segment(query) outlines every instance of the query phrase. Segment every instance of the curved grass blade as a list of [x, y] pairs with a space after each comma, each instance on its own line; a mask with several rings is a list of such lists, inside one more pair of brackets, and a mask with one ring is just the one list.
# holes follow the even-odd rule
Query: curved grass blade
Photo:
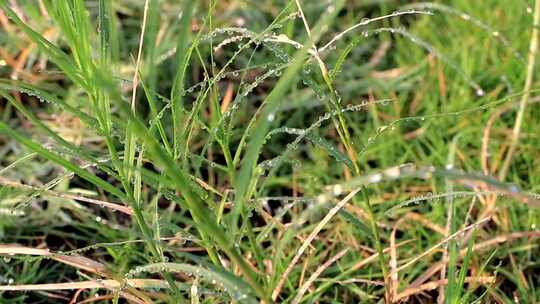
[[54, 153], [49, 151], [39, 144], [28, 138], [19, 132], [14, 130], [4, 123], [0, 121], [0, 134], [4, 134], [15, 140], [32, 151], [47, 159], [56, 163], [91, 183], [97, 187], [102, 189], [112, 194], [121, 199], [126, 199], [126, 195], [115, 187], [104, 180], [96, 176]]
[[232, 228], [235, 230], [238, 224], [238, 219], [243, 209], [244, 203], [248, 198], [248, 189], [252, 175], [267, 133], [273, 119], [267, 119], [274, 116], [286, 93], [289, 89], [297, 80], [297, 74], [302, 68], [310, 50], [307, 46], [313, 45], [320, 37], [323, 31], [324, 26], [330, 24], [340, 10], [345, 1], [340, 0], [335, 3], [333, 12], [323, 16], [312, 32], [311, 37], [304, 43], [304, 47], [297, 51], [293, 58], [292, 62], [278, 82], [263, 102], [266, 106], [262, 109], [262, 113], [255, 124], [252, 135], [235, 184], [236, 195], [235, 204], [232, 215]]
[[223, 287], [230, 295], [233, 300], [243, 303], [258, 303], [250, 286], [234, 275], [233, 274], [221, 269], [208, 269], [203, 267], [182, 263], [156, 263], [143, 266], [140, 266], [128, 272], [128, 276], [132, 276], [143, 272], [154, 273], [170, 272], [183, 273], [203, 279], [212, 284]]
[[322, 194], [323, 196], [330, 195], [338, 196], [346, 192], [351, 191], [358, 187], [373, 184], [377, 184], [381, 182], [407, 178], [418, 178], [422, 179], [445, 178], [466, 187], [477, 187], [481, 189], [496, 190], [502, 193], [516, 198], [534, 208], [540, 208], [540, 199], [522, 191], [515, 185], [501, 182], [494, 178], [489, 176], [468, 173], [453, 169], [439, 168], [431, 166], [417, 166], [413, 164], [406, 164], [398, 166], [392, 167], [387, 169], [355, 178], [345, 183], [328, 186], [327, 189], [329, 194]]

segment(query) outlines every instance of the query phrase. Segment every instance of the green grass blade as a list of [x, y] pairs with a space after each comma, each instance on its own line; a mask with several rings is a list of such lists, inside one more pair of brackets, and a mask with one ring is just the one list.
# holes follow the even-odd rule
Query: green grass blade
[[180, 263], [157, 263], [138, 267], [128, 273], [131, 276], [144, 272], [153, 273], [161, 273], [166, 271], [170, 272], [183, 273], [199, 277], [211, 284], [223, 287], [230, 295], [233, 300], [242, 303], [258, 303], [254, 296], [250, 286], [231, 273], [221, 269], [208, 269], [203, 267]]
[[176, 48], [176, 73], [171, 91], [171, 97], [173, 121], [173, 137], [174, 135], [173, 144], [174, 158], [178, 159], [180, 156], [181, 145], [186, 143], [179, 140], [184, 140], [182, 113], [183, 104], [182, 101], [182, 94], [184, 94], [184, 83], [189, 59], [192, 51], [188, 51], [189, 40], [191, 29], [191, 21], [193, 8], [195, 3], [191, 0], [185, 0], [182, 9], [182, 17], [180, 21], [180, 32]]
[[66, 169], [76, 174], [99, 188], [101, 188], [106, 191], [123, 200], [126, 200], [126, 195], [115, 187], [102, 179], [81, 168], [65, 159], [49, 151], [39, 144], [29, 139], [19, 132], [14, 130], [1, 121], [0, 124], [0, 133], [4, 134], [17, 141], [28, 148], [32, 151], [37, 153], [41, 156], [60, 165]]
[[321, 35], [323, 27], [331, 23], [340, 9], [344, 2], [340, 0], [336, 2], [334, 12], [324, 16], [314, 28], [311, 38], [306, 41], [303, 48], [297, 51], [290, 65], [269, 94], [264, 101], [266, 105], [255, 124], [251, 138], [239, 171], [235, 186], [236, 195], [234, 208], [232, 216], [232, 224], [233, 230], [238, 224], [238, 219], [243, 209], [244, 204], [247, 199], [248, 193], [248, 187], [260, 153], [270, 126], [273, 119], [267, 119], [270, 117], [274, 117], [286, 93], [295, 82], [298, 73], [302, 68], [305, 61], [308, 55], [309, 48], [307, 46], [313, 45]]

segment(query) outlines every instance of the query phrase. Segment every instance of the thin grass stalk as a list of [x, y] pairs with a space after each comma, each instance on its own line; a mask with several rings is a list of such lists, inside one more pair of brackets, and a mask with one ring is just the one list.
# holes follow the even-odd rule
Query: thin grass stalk
[[512, 134], [510, 145], [503, 164], [499, 173], [499, 180], [503, 181], [506, 177], [514, 154], [518, 144], [526, 108], [530, 97], [534, 76], [539, 44], [540, 14], [540, 0], [536, 0], [535, 3], [534, 14], [528, 59], [526, 74], [526, 78], [523, 91], [524, 93], [521, 98], [518, 112]]

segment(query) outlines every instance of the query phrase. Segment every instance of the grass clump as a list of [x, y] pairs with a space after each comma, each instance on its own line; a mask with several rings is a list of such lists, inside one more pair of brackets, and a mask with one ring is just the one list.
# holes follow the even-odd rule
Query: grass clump
[[537, 287], [538, 192], [537, 136], [534, 131], [537, 98], [536, 61], [540, 5], [506, 1], [430, 3], [411, 2], [405, 5], [375, 1], [365, 4], [339, 1], [164, 1], [5, 1], [0, 1], [1, 50], [0, 73], [0, 186], [0, 293], [3, 303], [75, 302], [192, 303], [290, 303], [511, 302], [536, 303], [540, 297]]

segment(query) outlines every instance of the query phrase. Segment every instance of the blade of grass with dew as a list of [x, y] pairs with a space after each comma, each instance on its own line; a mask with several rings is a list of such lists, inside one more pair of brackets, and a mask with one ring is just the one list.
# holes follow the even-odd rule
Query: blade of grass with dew
[[[242, 271], [248, 282], [262, 299], [268, 297], [257, 281], [256, 277], [243, 258], [236, 250], [231, 247], [229, 239], [220, 226], [217, 225], [215, 218], [205, 206], [204, 202], [200, 198], [193, 190], [190, 180], [182, 170], [177, 170], [177, 165], [174, 159], [169, 156], [163, 148], [152, 136], [140, 120], [125, 103], [118, 103], [119, 108], [126, 117], [133, 122], [133, 127], [140, 139], [144, 143], [148, 153], [162, 168], [164, 172], [169, 178], [175, 182], [177, 190], [181, 193], [185, 200], [186, 206], [192, 215], [198, 229], [204, 238], [210, 238], [229, 256]], [[210, 255], [214, 254], [212, 247], [207, 248]]]
[[247, 199], [248, 189], [252, 175], [254, 169], [271, 122], [268, 118], [274, 116], [287, 91], [292, 85], [297, 77], [297, 73], [302, 67], [308, 55], [309, 47], [315, 43], [321, 35], [324, 27], [331, 23], [344, 4], [344, 0], [337, 0], [334, 9], [331, 13], [324, 15], [313, 30], [312, 37], [307, 40], [302, 49], [298, 50], [293, 58], [292, 62], [278, 82], [266, 98], [264, 102], [266, 105], [256, 123], [241, 166], [235, 186], [236, 195], [234, 208], [232, 212], [232, 219], [231, 226], [234, 233], [238, 226], [238, 220], [244, 209], [244, 204]]
[[99, 188], [101, 188], [106, 191], [123, 200], [126, 200], [126, 195], [115, 187], [102, 179], [79, 167], [78, 166], [51, 152], [46, 149], [39, 144], [29, 139], [19, 132], [14, 130], [2, 122], [0, 122], [0, 133], [7, 135], [41, 156], [58, 164], [81, 177]]
[[[109, 68], [111, 54], [109, 33], [112, 31], [110, 22], [101, 24], [105, 27], [100, 30], [100, 48], [101, 62], [97, 65], [93, 63], [90, 48], [91, 43], [90, 22], [83, 1], [78, 0], [71, 2], [62, 2], [56, 5], [46, 2], [46, 6], [66, 37], [83, 76], [89, 86], [86, 91], [91, 101], [93, 111], [105, 132], [106, 143], [113, 163], [120, 176], [120, 181], [126, 193], [127, 200], [133, 209], [137, 223], [148, 243], [150, 249], [154, 255], [158, 255], [159, 249], [151, 242], [152, 234], [145, 220], [139, 205], [134, 200], [134, 189], [130, 184], [130, 171], [119, 160], [118, 152], [113, 140], [109, 133], [112, 128], [112, 122], [110, 104], [111, 96], [118, 96], [117, 92], [111, 85], [112, 80], [110, 76]], [[128, 140], [128, 151], [135, 150], [129, 145], [132, 141]], [[100, 9], [101, 15], [112, 13]], [[132, 158], [129, 153], [124, 156], [124, 160]], [[129, 122], [126, 131], [129, 135]], [[101, 8], [107, 9], [107, 5]], [[101, 16], [101, 20], [106, 18]]]
[[[141, 60], [147, 20], [149, 0], [145, 0], [139, 40], [135, 66], [135, 70], [133, 74], [131, 98], [131, 108], [134, 113], [136, 112], [137, 91], [139, 79], [139, 70], [141, 66]], [[128, 121], [125, 132], [124, 158], [123, 158], [125, 170], [125, 178], [128, 182], [132, 180], [133, 172], [130, 168], [135, 161], [135, 156], [138, 145], [136, 135], [134, 132], [130, 121]], [[141, 157], [142, 157], [144, 149], [140, 146], [139, 152]], [[137, 200], [134, 203], [138, 205], [140, 204], [136, 196], [133, 197]], [[135, 184], [133, 191], [137, 191]]]
[[[172, 155], [172, 149], [170, 146], [170, 144], [162, 122], [162, 115], [158, 113], [156, 100], [155, 99], [155, 95], [150, 88], [146, 86], [144, 80], [141, 79], [140, 82], [142, 88], [145, 94], [146, 99], [150, 109], [151, 122], [150, 125], [150, 132], [155, 128], [157, 128], [159, 134], [161, 139], [161, 141], [165, 148], [168, 153]], [[152, 121], [155, 126], [156, 127], [152, 126]]]
[[[160, 19], [161, 7], [161, 0], [150, 0], [149, 5], [147, 21], [147, 31], [144, 43], [145, 47], [144, 52], [144, 59], [143, 61], [147, 67], [143, 67], [144, 74], [142, 72], [140, 76], [142, 86], [143, 79], [147, 83], [147, 87], [151, 95], [146, 94], [148, 100], [155, 100], [156, 96], [153, 92], [157, 92], [158, 68], [156, 68], [157, 64], [158, 40], [161, 18]], [[153, 114], [157, 113], [157, 109]]]
[[525, 63], [524, 56], [517, 50], [511, 47], [510, 42], [506, 37], [502, 36], [498, 30], [489, 26], [488, 24], [464, 11], [461, 11], [454, 7], [449, 6], [444, 4], [432, 2], [419, 2], [417, 3], [407, 4], [403, 6], [403, 9], [419, 9], [424, 10], [426, 9], [438, 11], [448, 14], [453, 15], [479, 28], [488, 33], [491, 38], [499, 40], [504, 46], [510, 49], [513, 54], [520, 62]]
[[[156, 233], [151, 231], [145, 220], [142, 216], [142, 203], [141, 199], [142, 183], [141, 169], [143, 164], [144, 146], [138, 144], [137, 138], [132, 126], [132, 122], [128, 120], [125, 130], [125, 138], [123, 163], [125, 172], [124, 178], [127, 185], [133, 180], [132, 188], [133, 196], [133, 205], [137, 210], [136, 212], [141, 215], [140, 221], [145, 221], [139, 225], [144, 225], [144, 230], [148, 232], [148, 237], [156, 238]], [[139, 71], [146, 23], [146, 19], [148, 7], [148, 1], [145, 1], [144, 7], [143, 20], [141, 30], [140, 39], [132, 85], [131, 110], [136, 113], [136, 102]], [[164, 273], [165, 277], [167, 281], [171, 286], [174, 298], [180, 298], [180, 291], [176, 286], [174, 279], [169, 273]], [[154, 248], [155, 255], [163, 261], [162, 247], [159, 245]], [[137, 151], [139, 155], [135, 161]], [[131, 169], [134, 165], [135, 169]]]
[[[83, 89], [88, 92], [92, 92], [94, 84], [91, 80], [95, 75], [95, 65], [92, 59], [90, 44], [90, 23], [84, 7], [84, 3], [79, 0], [74, 1], [64, 1], [53, 4], [51, 1], [44, 1], [43, 3], [51, 17], [59, 27], [71, 52], [78, 71], [84, 83]], [[61, 67], [63, 71], [71, 77], [75, 81], [77, 75], [72, 75], [68, 73], [70, 71]]]
[[[341, 111], [341, 98], [334, 87], [331, 77], [329, 77], [328, 71], [324, 62], [320, 56], [316, 46], [315, 41], [311, 41], [314, 53], [314, 57], [318, 64], [320, 72], [326, 86], [330, 93], [330, 99], [331, 103], [325, 103], [326, 106], [329, 111], [336, 110], [337, 112], [337, 119], [332, 116], [337, 131], [344, 146], [349, 156], [352, 160], [352, 164], [356, 173], [359, 174], [360, 172], [357, 161], [357, 154], [352, 144], [349, 131], [342, 112]], [[309, 38], [312, 34], [307, 21], [305, 17], [301, 6], [299, 0], [295, 1], [308, 36]], [[332, 5], [328, 7], [335, 9]]]
[[[78, 0], [71, 2], [59, 2], [58, 5], [53, 5], [48, 1], [44, 2], [45, 6], [66, 37], [67, 42], [72, 52], [76, 66], [75, 71], [77, 72], [74, 76], [69, 66], [65, 67], [60, 65], [62, 58], [52, 57], [57, 49], [52, 43], [50, 49], [44, 48], [45, 53], [51, 57], [52, 61], [59, 65], [64, 73], [83, 88], [89, 97], [92, 111], [96, 117], [103, 132], [112, 161], [121, 176], [124, 174], [121, 162], [119, 162], [117, 149], [111, 136], [112, 128], [110, 102], [111, 97], [109, 93], [112, 89], [112, 80], [107, 64], [96, 65], [91, 54], [90, 47], [91, 43], [90, 24], [89, 18], [86, 12], [83, 1]], [[37, 33], [33, 31], [21, 21], [18, 25], [23, 28], [28, 28], [27, 34], [34, 42], [38, 43], [45, 39]], [[120, 180], [128, 194], [131, 192], [129, 185], [125, 183], [125, 179], [121, 178]], [[81, 76], [83, 83], [78, 83], [76, 78]], [[105, 47], [99, 49], [104, 51]]]
[[[287, 52], [301, 45], [292, 39], [304, 35], [299, 19], [293, 18], [282, 25], [289, 26], [286, 31], [277, 27], [269, 30], [264, 29], [284, 5], [270, 1], [245, 4], [239, 0], [195, 2], [193, 16], [193, 38], [189, 50], [199, 57], [189, 59], [184, 83], [190, 98], [183, 98], [182, 117], [190, 117], [185, 137], [187, 144], [180, 147], [181, 159], [173, 159], [170, 103], [158, 93], [171, 87], [177, 70], [174, 57], [184, 2], [162, 0], [156, 9], [159, 19], [155, 47], [157, 66], [148, 66], [146, 54], [139, 74], [146, 95], [154, 95], [156, 112], [148, 108], [141, 93], [136, 114], [124, 109], [131, 81], [121, 81], [126, 73], [133, 75], [133, 61], [129, 54], [135, 49], [142, 15], [142, 1], [135, 5], [114, 3], [111, 19], [118, 22], [116, 30], [121, 31], [121, 55], [112, 61], [108, 70], [99, 66], [99, 35], [92, 27], [89, 38], [96, 74], [80, 73], [89, 88], [80, 87], [10, 19], [0, 39], [8, 42], [2, 49], [23, 64], [19, 78], [32, 82], [92, 116], [94, 123], [82, 122], [92, 129], [97, 129], [97, 142], [90, 138], [80, 146], [116, 175], [106, 173], [92, 161], [70, 152], [50, 137], [54, 146], [50, 151], [105, 180], [125, 194], [132, 205], [140, 195], [144, 214], [154, 237], [187, 230], [199, 239], [191, 244], [180, 239], [151, 241], [166, 250], [166, 256], [174, 261], [198, 266], [202, 265], [181, 253], [184, 249], [198, 251], [200, 260], [246, 279], [233, 259], [222, 251], [214, 236], [208, 236], [190, 213], [184, 196], [184, 187], [196, 197], [194, 198], [229, 239], [229, 245], [255, 269], [257, 282], [265, 289], [275, 285], [295, 245], [331, 204], [317, 203], [318, 195], [327, 195], [328, 202], [340, 197], [348, 182], [342, 178], [347, 169], [304, 135], [299, 141], [307, 140], [285, 148], [283, 139], [296, 135], [279, 135], [264, 143], [252, 166], [236, 235], [229, 234], [239, 160], [246, 155], [245, 142], [252, 141], [252, 125], [267, 105], [262, 102], [278, 81], [294, 52]], [[409, 43], [416, 38], [392, 36], [389, 22], [386, 29], [376, 33], [377, 24], [363, 32], [352, 32], [322, 55], [327, 67], [337, 67], [332, 81], [345, 105], [369, 96], [370, 102], [384, 96], [392, 96], [392, 107], [378, 107], [370, 113], [342, 108], [355, 145], [362, 150], [361, 170], [374, 170], [353, 178], [357, 186], [370, 184], [370, 196], [383, 245], [388, 240], [385, 227], [413, 210], [438, 228], [444, 225], [444, 197], [455, 196], [458, 219], [466, 210], [459, 208], [470, 194], [480, 201], [489, 196], [498, 196], [498, 204], [476, 204], [467, 211], [468, 215], [493, 205], [494, 218], [500, 220], [478, 229], [480, 238], [505, 230], [535, 229], [537, 212], [525, 205], [514, 205], [536, 195], [473, 173], [479, 169], [476, 156], [479, 131], [492, 112], [505, 102], [490, 102], [501, 95], [509, 100], [526, 75], [513, 73], [503, 80], [505, 71], [523, 70], [513, 54], [502, 48], [493, 34], [443, 12], [431, 18], [394, 18], [391, 27], [405, 30], [429, 44], [439, 53], [434, 55]], [[297, 292], [297, 281], [303, 281], [330, 252], [338, 252], [344, 245], [359, 248], [327, 270], [327, 275], [313, 285], [303, 302], [381, 301], [383, 289], [377, 256], [361, 245], [373, 247], [372, 232], [367, 233], [342, 212], [343, 216], [324, 229], [301, 265], [297, 265], [287, 279], [280, 300], [291, 301]], [[304, 65], [317, 73], [298, 73], [298, 83], [311, 76], [308, 83], [289, 89], [268, 130], [283, 125], [300, 128], [333, 100], [312, 57]], [[512, 37], [511, 46], [525, 51], [533, 9], [527, 3], [517, 5], [452, 0], [447, 4], [466, 16], [456, 15], [464, 20], [475, 15], [486, 24], [497, 24], [501, 33], [497, 37]], [[535, 301], [534, 280], [530, 284], [533, 288], [522, 292], [531, 274], [520, 267], [535, 264], [536, 256], [532, 236], [497, 255], [497, 260], [513, 255], [518, 263], [499, 266], [511, 271], [497, 277], [496, 285], [474, 287], [483, 284], [470, 276], [465, 279], [472, 301], [482, 288], [490, 289], [485, 300], [513, 301], [507, 286], [519, 286], [515, 296], [526, 302], [529, 295]], [[25, 1], [0, 1], [8, 4], [18, 16], [65, 52], [73, 56], [70, 45], [55, 21], [59, 17]], [[133, 222], [117, 222], [128, 229], [112, 229], [117, 224], [115, 214], [98, 225], [80, 217], [69, 224], [84, 232], [76, 236], [77, 243], [111, 236], [111, 240], [141, 236]], [[527, 153], [534, 150], [535, 132], [523, 132], [520, 137], [520, 151], [524, 153], [511, 166], [512, 180], [533, 192], [538, 181], [534, 163]], [[438, 250], [399, 273], [404, 292], [439, 275]], [[346, 5], [322, 40], [333, 42], [332, 33], [379, 13], [380, 4]], [[123, 273], [128, 265], [143, 265], [159, 260], [146, 248], [112, 248], [108, 254], [114, 259], [109, 264], [115, 272]], [[240, 88], [232, 71], [243, 71], [249, 83], [237, 91], [237, 99], [229, 106], [238, 110], [228, 112], [218, 119], [217, 125], [227, 126], [221, 134], [215, 132], [219, 93], [230, 86]], [[35, 110], [52, 131], [64, 121], [55, 118], [71, 118], [74, 116], [46, 104], [38, 104], [24, 94], [20, 97], [27, 110]], [[60, 184], [81, 185], [87, 191], [97, 188], [77, 175], [35, 170], [38, 181], [50, 180], [40, 189]], [[422, 246], [436, 242], [439, 234], [432, 234], [419, 221], [409, 220], [397, 237], [401, 240], [416, 239]], [[128, 144], [124, 139], [130, 118], [136, 117], [145, 129], [133, 131], [144, 154], [134, 163], [124, 163]], [[460, 169], [445, 174], [433, 174], [430, 169], [444, 166], [449, 140], [460, 133], [460, 149], [458, 151]], [[0, 231], [5, 227], [18, 232], [5, 235], [16, 242], [37, 220], [47, 220], [54, 210], [19, 218], [22, 224], [1, 223]], [[148, 148], [144, 136], [151, 136], [187, 179], [181, 184]], [[484, 98], [476, 98], [461, 75], [438, 59], [437, 54], [447, 54], [472, 79], [487, 90]], [[228, 301], [221, 288], [214, 293], [203, 292], [215, 286], [204, 279], [184, 278], [198, 288], [195, 294], [201, 301]], [[57, 170], [70, 172], [39, 156], [6, 173], [25, 177], [29, 169], [55, 168]], [[336, 135], [335, 124], [329, 123], [338, 112], [332, 110], [323, 124], [305, 130], [328, 141], [333, 146]], [[504, 146], [504, 129], [510, 113], [495, 118], [488, 147]], [[8, 143], [0, 148], [3, 164], [17, 159], [15, 148], [31, 152], [24, 146], [3, 135]], [[317, 20], [331, 3], [299, 2], [303, 4], [308, 20]], [[24, 261], [17, 259], [0, 267], [17, 282], [26, 280], [30, 272], [19, 275], [10, 271]], [[401, 175], [400, 170], [384, 170], [394, 164], [414, 163], [419, 172]], [[111, 147], [118, 149], [118, 161], [111, 161], [104, 140], [110, 124]], [[6, 117], [6, 124], [14, 129], [28, 120], [18, 113]], [[83, 2], [90, 18], [99, 17], [99, 1]], [[445, 182], [478, 191], [439, 191]], [[59, 277], [63, 272], [31, 271], [47, 281]], [[398, 253], [403, 261], [414, 258], [414, 243]], [[353, 205], [349, 210], [351, 216], [368, 225], [363, 212]], [[25, 129], [28, 138], [45, 133], [39, 127]], [[355, 38], [361, 41], [345, 55], [339, 53]], [[169, 289], [155, 301], [172, 301], [175, 298]], [[415, 204], [425, 197], [437, 197], [436, 204]], [[435, 295], [431, 291], [412, 295], [430, 301]], [[501, 155], [495, 153], [487, 160], [496, 169]], [[477, 270], [483, 259], [471, 258], [469, 269]], [[6, 56], [6, 65], [0, 68], [9, 73], [14, 60]], [[104, 200], [119, 200], [106, 191], [98, 191]], [[149, 74], [152, 72], [159, 77], [157, 88], [150, 83]], [[387, 2], [385, 11], [395, 11], [402, 5]], [[44, 235], [71, 236], [54, 228]], [[461, 249], [456, 272], [457, 277], [466, 250]], [[252, 54], [256, 68], [245, 68], [248, 57]], [[359, 141], [362, 137], [379, 138], [365, 146]], [[313, 92], [324, 93], [326, 100], [315, 101]], [[533, 126], [537, 122], [528, 115], [523, 122]], [[505, 237], [498, 235], [490, 246], [496, 246]], [[182, 297], [189, 297], [189, 288], [182, 288]], [[124, 173], [131, 171], [135, 179], [127, 180]], [[231, 166], [227, 152], [236, 153]], [[449, 25], [445, 31], [436, 31], [438, 25]], [[111, 105], [105, 110], [102, 101], [110, 99]], [[488, 271], [494, 270], [496, 261], [489, 262]], [[89, 257], [104, 258], [89, 250]], [[60, 212], [59, 216], [69, 218], [72, 214]], [[421, 171], [421, 164], [434, 164]], [[289, 198], [276, 198], [292, 191]], [[290, 41], [278, 35], [287, 32]], [[20, 200], [35, 201], [31, 195]], [[212, 69], [225, 62], [225, 68]], [[164, 143], [168, 139], [171, 144], [168, 150]], [[226, 31], [231, 24], [237, 30]], [[526, 280], [514, 280], [523, 274]], [[76, 4], [68, 3], [71, 12]], [[223, 143], [221, 151], [215, 142]], [[460, 300], [468, 302], [461, 292]], [[84, 23], [73, 22], [75, 28]], [[26, 45], [29, 56], [25, 62]]]
[[344, 183], [334, 185], [327, 188], [331, 189], [340, 189], [339, 193], [343, 193], [343, 191], [349, 191], [363, 185], [377, 184], [384, 181], [388, 181], [406, 178], [419, 178], [423, 179], [442, 178], [446, 178], [464, 186], [469, 187], [477, 187], [486, 188], [499, 191], [504, 194], [517, 198], [529, 206], [536, 208], [540, 208], [540, 199], [533, 195], [527, 193], [521, 190], [515, 185], [507, 183], [503, 183], [492, 177], [476, 174], [468, 173], [458, 170], [452, 169], [438, 168], [431, 166], [424, 166], [418, 167], [412, 164], [405, 164], [393, 167], [374, 173], [354, 178]]
[[47, 126], [37, 117], [33, 113], [26, 109], [23, 105], [18, 102], [11, 96], [6, 94], [0, 90], [0, 96], [6, 99], [11, 104], [37, 127], [41, 129], [56, 142], [66, 151], [76, 157], [82, 158], [92, 163], [98, 164], [98, 167], [106, 172], [115, 178], [119, 178], [116, 174], [106, 166], [101, 165], [99, 161], [96, 158], [86, 151], [65, 140]]
[[144, 272], [153, 273], [159, 273], [165, 271], [185, 273], [202, 278], [215, 285], [222, 286], [230, 294], [232, 299], [244, 303], [258, 303], [251, 291], [249, 285], [247, 285], [231, 273], [218, 269], [209, 269], [188, 264], [174, 263], [157, 263], [143, 266], [139, 266], [128, 273], [131, 276]]
[[316, 145], [322, 148], [330, 154], [338, 163], [342, 163], [346, 165], [349, 169], [354, 170], [355, 166], [354, 163], [349, 156], [339, 150], [335, 145], [328, 141], [323, 138], [313, 134], [309, 134], [305, 137], [307, 139]]
[[[99, 66], [94, 65], [90, 55], [89, 47], [90, 43], [89, 22], [82, 0], [68, 3], [63, 1], [56, 6], [52, 6], [47, 1], [46, 6], [66, 36], [75, 58], [85, 82], [81, 84], [89, 96], [91, 104], [101, 126], [104, 130], [107, 144], [112, 161], [120, 175], [120, 181], [127, 194], [123, 197], [131, 204], [134, 210], [137, 223], [141, 229], [153, 253], [157, 255], [159, 251], [151, 241], [151, 230], [147, 225], [138, 204], [134, 203], [133, 189], [126, 177], [125, 167], [118, 160], [118, 153], [110, 135], [111, 126], [110, 95], [118, 96], [118, 93], [113, 91], [110, 77], [106, 77], [108, 68], [106, 64]], [[30, 37], [37, 42], [44, 40], [41, 36], [30, 29], [21, 21], [20, 26], [25, 29]], [[50, 49], [44, 48], [50, 55], [55, 55], [56, 49], [53, 45]], [[52, 58], [63, 64], [64, 57], [57, 56]], [[103, 56], [109, 56], [106, 46], [102, 46]], [[70, 163], [57, 157], [55, 162], [63, 162], [64, 166]], [[67, 69], [71, 67], [64, 64], [64, 72], [71, 76]], [[109, 190], [115, 187], [110, 186], [103, 188]], [[92, 178], [82, 174], [83, 178]], [[109, 62], [105, 57], [104, 62]]]
[[[224, 74], [225, 69], [232, 64], [234, 60], [241, 52], [249, 47], [253, 43], [261, 46], [261, 39], [263, 42], [265, 37], [273, 30], [281, 26], [283, 14], [291, 7], [291, 2], [284, 8], [266, 29], [259, 33], [258, 34], [242, 29], [242, 33], [247, 34], [251, 41], [239, 46], [239, 48], [210, 82], [210, 84], [200, 98], [205, 98], [209, 90]], [[240, 160], [240, 156], [243, 148], [246, 143], [248, 134], [256, 120], [257, 116], [256, 114], [250, 121], [238, 145], [232, 166], [232, 167], [236, 167]], [[226, 116], [232, 114], [229, 109], [219, 122], [219, 128], [221, 128], [223, 123], [229, 123], [228, 130], [229, 131], [224, 133], [230, 133], [232, 128], [232, 120], [227, 121]], [[233, 103], [233, 106], [242, 100], [242, 96], [246, 96], [250, 91], [244, 91], [244, 93], [237, 95]], [[219, 132], [211, 132], [211, 137], [208, 144], [215, 140], [221, 134]], [[267, 77], [272, 75], [274, 70], [270, 71], [271, 72], [266, 73]], [[254, 55], [256, 50], [254, 49], [251, 55]], [[252, 57], [250, 56], [249, 62], [251, 62]], [[199, 101], [197, 105], [201, 104]], [[191, 112], [195, 114], [195, 111]]]
[[182, 9], [182, 15], [180, 21], [180, 32], [176, 48], [176, 73], [171, 91], [172, 114], [173, 124], [173, 143], [174, 159], [178, 159], [180, 156], [180, 150], [186, 142], [180, 142], [180, 140], [184, 139], [183, 131], [183, 117], [181, 109], [183, 107], [182, 96], [184, 93], [184, 83], [187, 70], [188, 62], [190, 58], [191, 52], [188, 52], [189, 39], [191, 31], [191, 23], [192, 13], [194, 6], [194, 1], [190, 0], [185, 0]]
[[16, 91], [27, 94], [29, 96], [33, 96], [37, 98], [41, 101], [54, 104], [77, 117], [87, 125], [95, 130], [98, 134], [102, 134], [104, 132], [99, 128], [97, 120], [93, 117], [63, 101], [62, 99], [55, 95], [42, 89], [30, 84], [15, 80], [0, 79], [0, 88], [5, 90], [9, 90]]
[[[234, 54], [225, 64], [222, 68], [209, 82], [208, 86], [204, 88], [204, 92], [198, 96], [195, 102], [195, 105], [191, 111], [188, 119], [188, 132], [185, 136], [189, 138], [194, 130], [194, 123], [203, 101], [207, 96], [209, 92], [220, 79], [224, 76], [226, 68], [230, 66], [238, 55], [246, 49], [249, 48], [252, 43], [260, 44], [260, 41], [264, 38], [266, 34], [280, 25], [281, 20], [280, 18], [287, 9], [283, 9], [279, 14], [265, 30], [259, 34], [251, 33], [249, 34], [250, 41], [244, 44], [240, 45], [238, 50]], [[257, 116], [254, 116], [250, 121], [238, 146], [236, 154], [233, 163], [230, 167], [236, 167], [239, 161], [239, 157], [246, 140], [247, 135]], [[216, 132], [210, 132], [211, 137], [206, 146], [213, 142], [216, 138], [215, 137], [220, 134]], [[193, 45], [196, 45], [200, 39], [199, 35]], [[226, 122], [226, 120], [222, 118], [221, 122]], [[210, 36], [214, 36], [214, 31], [213, 31]], [[234, 171], [229, 174], [233, 175]], [[186, 146], [186, 154], [187, 152], [187, 144]]]
[[[133, 198], [133, 189], [130, 185], [129, 178], [129, 172], [119, 160], [118, 152], [113, 139], [110, 134], [112, 127], [112, 122], [110, 104], [111, 96], [119, 96], [113, 88], [110, 73], [110, 35], [112, 31], [110, 22], [103, 23], [100, 32], [100, 62], [94, 64], [90, 49], [91, 42], [90, 21], [83, 1], [78, 0], [71, 2], [63, 2], [53, 5], [49, 2], [45, 2], [45, 5], [65, 36], [81, 73], [88, 86], [85, 90], [91, 101], [92, 110], [105, 133], [105, 138], [111, 159], [120, 177], [120, 181], [129, 198]], [[146, 237], [150, 238], [149, 230], [142, 217], [140, 210], [133, 205], [138, 223], [145, 232]], [[103, 5], [100, 14], [110, 16], [112, 12], [104, 11], [109, 6]], [[131, 159], [129, 151], [125, 159]], [[107, 19], [101, 15], [100, 20]]]
[[[455, 280], [453, 279], [456, 271], [455, 266], [457, 266], [453, 262], [457, 260], [456, 254], [458, 254], [457, 245], [455, 240], [451, 240], [449, 243], [445, 244], [442, 258], [443, 262], [448, 258], [449, 259], [448, 268], [448, 276], [446, 273], [447, 269], [445, 264], [441, 269], [440, 278], [443, 281], [447, 275], [448, 281], [445, 291], [442, 286], [439, 289], [441, 294], [439, 296], [439, 304], [444, 299], [448, 301], [446, 297], [450, 297], [452, 302], [455, 297]], [[447, 211], [446, 236], [455, 233], [457, 226], [457, 216], [454, 196], [448, 196], [445, 200], [447, 207]], [[455, 156], [457, 150], [460, 133], [453, 138], [449, 151], [447, 159], [447, 168], [454, 168]], [[446, 192], [453, 192], [454, 190], [453, 185], [450, 180], [446, 179], [445, 178]], [[449, 296], [448, 292], [452, 292]]]
[[333, 69], [330, 71], [329, 76], [332, 81], [335, 81], [338, 74], [342, 69], [343, 65], [347, 59], [347, 58], [351, 52], [362, 40], [360, 37], [355, 37], [352, 42], [349, 43], [340, 54], [334, 65]]

